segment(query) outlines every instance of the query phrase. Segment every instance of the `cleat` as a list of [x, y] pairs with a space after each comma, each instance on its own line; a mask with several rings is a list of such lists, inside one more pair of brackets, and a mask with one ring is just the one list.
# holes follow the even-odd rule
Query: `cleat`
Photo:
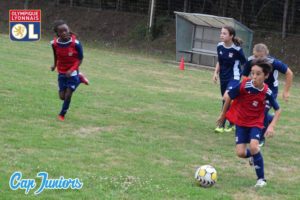
[[257, 182], [254, 187], [257, 188], [261, 188], [267, 185], [267, 183], [265, 179], [258, 179]]
[[222, 127], [217, 127], [217, 129], [216, 127], [214, 131], [217, 133], [224, 133], [224, 128]]
[[224, 127], [224, 132], [229, 133], [229, 132], [233, 132], [235, 129], [234, 125], [230, 126], [229, 126], [225, 128]]
[[63, 121], [65, 120], [65, 117], [62, 115], [58, 115], [58, 120]]
[[89, 80], [81, 73], [79, 73], [79, 76], [80, 82], [86, 85], [89, 85]]
[[259, 147], [263, 147], [265, 144], [265, 138], [262, 138], [259, 142]]
[[254, 161], [252, 156], [250, 157], [249, 158], [249, 164], [250, 166], [254, 166]]

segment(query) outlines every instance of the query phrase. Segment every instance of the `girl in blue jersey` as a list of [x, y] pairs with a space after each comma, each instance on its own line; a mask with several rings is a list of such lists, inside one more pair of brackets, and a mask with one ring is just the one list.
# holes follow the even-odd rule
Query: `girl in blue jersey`
[[[230, 26], [224, 26], [221, 30], [220, 38], [221, 40], [217, 47], [218, 60], [213, 77], [213, 82], [217, 83], [219, 77], [220, 80], [220, 86], [222, 98], [232, 88], [239, 84], [241, 76], [241, 67], [246, 61], [241, 45], [242, 42], [241, 39], [237, 38], [234, 28]], [[233, 130], [233, 124], [229, 124], [229, 126], [225, 128], [225, 120], [224, 123], [217, 127], [216, 126], [215, 132], [221, 133], [224, 132], [229, 132]], [[224, 105], [224, 98], [221, 104]]]
[[[279, 83], [278, 78], [278, 74], [279, 72], [283, 74], [285, 74], [285, 85], [282, 96], [285, 101], [287, 101], [289, 96], [289, 91], [292, 84], [293, 76], [293, 72], [289, 69], [287, 65], [281, 61], [275, 58], [270, 56], [269, 53], [268, 47], [264, 44], [263, 43], [259, 43], [254, 46], [253, 51], [253, 55], [249, 57], [246, 63], [245, 64], [243, 72], [242, 71], [243, 78], [249, 76], [251, 69], [251, 63], [253, 59], [261, 58], [265, 58], [269, 64], [271, 64], [273, 69], [271, 71], [269, 76], [265, 81], [268, 85], [271, 90], [274, 97], [276, 100], [278, 93], [278, 87]], [[268, 113], [271, 108], [272, 107], [268, 104], [267, 104], [265, 109], [265, 113], [264, 126], [267, 127], [273, 116], [269, 114]], [[262, 136], [260, 142], [260, 146], [263, 146], [265, 143], [265, 139], [264, 134], [267, 128], [263, 128]]]

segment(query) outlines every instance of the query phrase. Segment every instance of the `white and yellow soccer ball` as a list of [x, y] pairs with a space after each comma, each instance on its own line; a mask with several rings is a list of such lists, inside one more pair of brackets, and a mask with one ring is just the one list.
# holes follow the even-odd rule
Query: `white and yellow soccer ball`
[[216, 183], [217, 179], [217, 172], [215, 168], [209, 165], [205, 165], [198, 167], [195, 173], [195, 179], [199, 182], [200, 186], [205, 187], [210, 187], [214, 185]]

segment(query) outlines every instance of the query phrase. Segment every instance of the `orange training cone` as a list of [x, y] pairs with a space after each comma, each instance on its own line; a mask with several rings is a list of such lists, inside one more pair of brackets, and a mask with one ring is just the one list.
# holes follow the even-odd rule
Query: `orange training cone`
[[184, 57], [181, 57], [179, 68], [180, 70], [184, 70], [185, 66], [184, 65]]

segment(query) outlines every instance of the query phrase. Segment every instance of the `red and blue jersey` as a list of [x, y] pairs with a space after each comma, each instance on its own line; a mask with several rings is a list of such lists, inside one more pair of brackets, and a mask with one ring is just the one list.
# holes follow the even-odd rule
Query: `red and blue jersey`
[[217, 46], [218, 61], [220, 66], [220, 70], [219, 74], [220, 78], [221, 81], [238, 80], [240, 80], [241, 74], [241, 65], [243, 65], [246, 61], [243, 51], [241, 47], [234, 44], [230, 47], [226, 47], [224, 43], [225, 42], [219, 42]]
[[[273, 92], [273, 96], [277, 97], [278, 89], [278, 83], [279, 85], [278, 78], [278, 72], [285, 74], [287, 73], [288, 67], [286, 64], [281, 61], [270, 56], [268, 56], [267, 59], [268, 63], [269, 63], [272, 65], [273, 69], [269, 76], [265, 81], [266, 85], [267, 83], [269, 87], [272, 91]], [[244, 66], [244, 69], [242, 73], [243, 76], [249, 76], [249, 75], [251, 71], [251, 61], [255, 59], [254, 56], [250, 56]]]
[[267, 84], [264, 84], [264, 87], [261, 89], [256, 88], [253, 84], [251, 79], [248, 78], [243, 80], [240, 84], [229, 91], [228, 94], [232, 100], [234, 99], [232, 104], [229, 110], [226, 114], [226, 118], [231, 122], [239, 126], [246, 127], [253, 127], [264, 128], [264, 116], [265, 118], [264, 112], [267, 101], [272, 105], [275, 110], [279, 110], [279, 106]]
[[57, 69], [60, 74], [65, 74], [68, 70], [73, 71], [77, 71], [79, 67], [80, 63], [83, 58], [83, 52], [81, 44], [76, 38], [75, 35], [72, 35], [69, 41], [63, 42], [59, 41], [59, 38], [54, 38], [53, 42], [52, 40], [51, 42], [53, 50], [55, 55], [56, 61], [56, 65]]

